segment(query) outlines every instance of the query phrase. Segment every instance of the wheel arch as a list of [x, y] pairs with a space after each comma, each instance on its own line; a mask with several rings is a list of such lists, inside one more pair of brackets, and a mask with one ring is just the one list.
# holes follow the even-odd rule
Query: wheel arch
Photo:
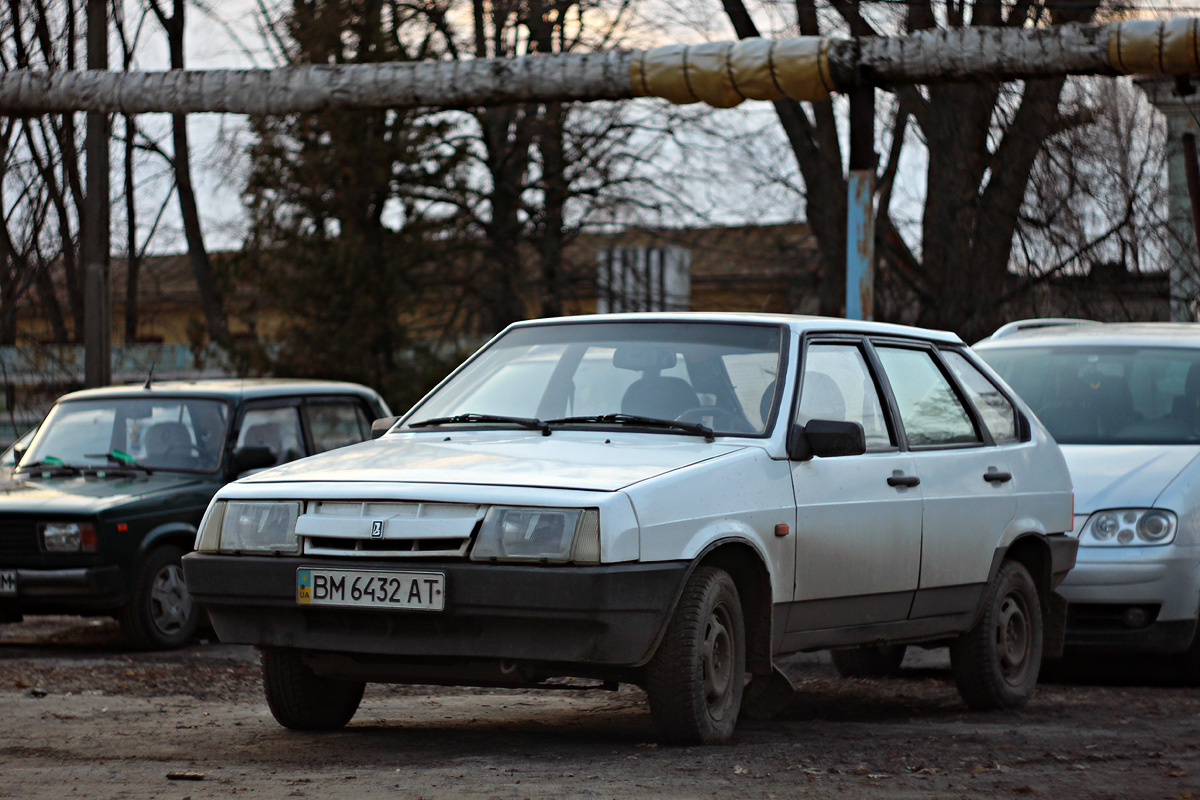
[[192, 551], [194, 547], [197, 531], [196, 527], [186, 522], [173, 521], [158, 525], [149, 532], [142, 540], [138, 548], [136, 563], [138, 573], [152, 552], [159, 547], [166, 545], [172, 545], [178, 547], [185, 553]]
[[773, 667], [772, 652], [773, 620], [772, 591], [770, 573], [758, 550], [745, 540], [728, 539], [711, 543], [693, 562], [691, 572], [702, 566], [716, 567], [724, 570], [731, 576], [737, 588], [741, 602], [746, 633], [746, 663], [747, 673], [769, 675]]
[[993, 579], [1003, 561], [1015, 561], [1022, 564], [1029, 572], [1037, 588], [1040, 602], [1044, 613], [1049, 607], [1052, 590], [1052, 557], [1049, 545], [1041, 534], [1030, 532], [1017, 537], [1003, 552], [1002, 557], [994, 566], [992, 577]]

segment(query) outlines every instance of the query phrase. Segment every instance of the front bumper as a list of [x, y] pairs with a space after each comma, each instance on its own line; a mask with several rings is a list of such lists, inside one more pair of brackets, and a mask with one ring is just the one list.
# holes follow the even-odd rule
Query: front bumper
[[[1076, 565], [1058, 589], [1069, 603], [1066, 642], [1067, 648], [1165, 653], [1181, 652], [1189, 646], [1195, 634], [1200, 613], [1200, 548], [1173, 544], [1163, 546], [1081, 547]], [[1129, 614], [1140, 617], [1145, 621], [1131, 620]]]
[[110, 611], [119, 607], [124, 599], [125, 586], [120, 568], [115, 566], [55, 569], [16, 568], [16, 595], [0, 595], [0, 602], [16, 609], [18, 613], [81, 613]]
[[[404, 562], [351, 559], [255, 557], [192, 553], [182, 559], [189, 593], [206, 609], [222, 642], [350, 654], [429, 658], [491, 659], [616, 667], [640, 666], [650, 658], [669, 619], [690, 566], [688, 562], [554, 567], [446, 562]], [[445, 574], [446, 608], [439, 612], [303, 606], [296, 602], [297, 568], [314, 567], [369, 570], [404, 569], [441, 572]]]

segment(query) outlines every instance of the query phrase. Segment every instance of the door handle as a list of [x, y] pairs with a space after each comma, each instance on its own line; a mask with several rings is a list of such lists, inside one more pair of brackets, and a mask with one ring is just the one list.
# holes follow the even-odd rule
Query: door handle
[[989, 467], [988, 471], [983, 476], [984, 480], [993, 483], [999, 484], [1008, 482], [1012, 477], [1011, 472], [1000, 471], [993, 467]]
[[893, 474], [887, 478], [888, 485], [895, 487], [914, 487], [920, 484], [920, 477], [913, 475], [906, 475], [897, 469]]

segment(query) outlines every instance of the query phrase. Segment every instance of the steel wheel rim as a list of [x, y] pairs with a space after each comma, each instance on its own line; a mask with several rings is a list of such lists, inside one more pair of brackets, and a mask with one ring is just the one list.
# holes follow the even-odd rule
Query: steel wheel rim
[[735, 668], [735, 656], [731, 622], [727, 607], [722, 604], [714, 608], [706, 620], [702, 648], [702, 666], [703, 688], [706, 706], [714, 715], [720, 716], [732, 693]]
[[152, 583], [150, 597], [150, 614], [152, 622], [158, 630], [168, 635], [179, 633], [187, 624], [192, 612], [193, 603], [185, 587], [181, 566], [174, 564], [167, 564], [155, 575]]
[[1007, 683], [1018, 686], [1023, 683], [1032, 664], [1032, 657], [1034, 646], [1029, 609], [1024, 599], [1019, 593], [1011, 592], [1002, 597], [996, 618], [995, 635], [996, 654], [1001, 673]]

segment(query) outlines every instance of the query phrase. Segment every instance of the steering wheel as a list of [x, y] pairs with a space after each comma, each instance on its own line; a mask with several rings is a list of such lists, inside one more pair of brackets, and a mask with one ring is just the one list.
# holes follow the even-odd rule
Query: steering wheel
[[753, 432], [753, 428], [743, 415], [719, 406], [707, 405], [694, 407], [684, 411], [676, 417], [676, 421], [703, 423], [703, 417], [712, 417], [712, 428], [716, 430], [743, 433]]

